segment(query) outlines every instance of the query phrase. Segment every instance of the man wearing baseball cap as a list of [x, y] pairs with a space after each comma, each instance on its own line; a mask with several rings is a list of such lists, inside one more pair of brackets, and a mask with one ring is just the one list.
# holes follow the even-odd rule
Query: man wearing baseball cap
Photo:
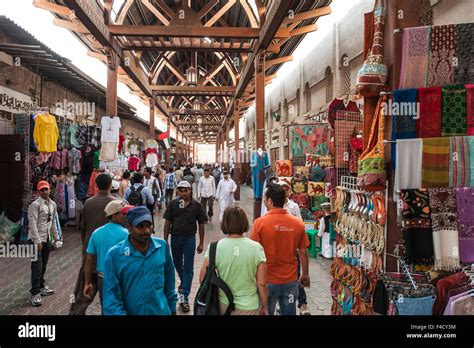
[[50, 193], [50, 184], [46, 181], [42, 180], [37, 183], [37, 189], [39, 193], [39, 197], [31, 203], [28, 209], [28, 215], [29, 227], [28, 238], [36, 247], [38, 256], [35, 261], [32, 261], [31, 268], [32, 275], [31, 276], [32, 288], [30, 289], [31, 297], [31, 304], [34, 306], [40, 306], [42, 303], [42, 296], [48, 296], [54, 294], [54, 291], [46, 286], [44, 278], [46, 271], [49, 258], [50, 248], [52, 242], [51, 237], [56, 242], [59, 238], [56, 226], [57, 207], [54, 201], [49, 197]]
[[105, 257], [103, 311], [103, 315], [175, 315], [177, 298], [175, 287], [175, 271], [168, 244], [162, 239], [152, 236], [152, 216], [148, 208], [139, 205], [129, 210], [126, 216], [127, 227], [130, 233], [126, 239], [111, 248]]
[[[180, 198], [171, 201], [163, 216], [165, 220], [164, 231], [164, 238], [166, 242], [170, 233], [171, 235], [171, 247], [174, 263], [181, 283], [178, 289], [180, 300], [179, 306], [183, 312], [190, 312], [189, 300], [189, 296], [191, 289], [193, 276], [195, 249], [198, 254], [202, 252], [204, 240], [204, 224], [207, 220], [207, 217], [199, 202], [193, 199], [191, 195], [191, 186], [189, 182], [185, 181], [181, 181], [177, 187]], [[199, 226], [199, 243], [196, 248], [196, 241], [197, 223]]]
[[125, 214], [134, 206], [127, 205], [125, 201], [118, 199], [108, 203], [104, 210], [109, 222], [105, 225], [96, 229], [90, 237], [86, 252], [86, 258], [84, 271], [85, 281], [83, 292], [84, 296], [90, 300], [89, 305], [93, 301], [98, 290], [101, 306], [103, 302], [103, 293], [102, 288], [105, 257], [110, 248], [122, 241], [128, 236], [128, 231], [125, 227]]

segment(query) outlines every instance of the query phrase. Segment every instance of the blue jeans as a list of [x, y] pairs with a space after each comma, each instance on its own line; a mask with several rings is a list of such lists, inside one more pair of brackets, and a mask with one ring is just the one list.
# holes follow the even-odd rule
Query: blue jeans
[[188, 300], [191, 288], [193, 278], [195, 247], [196, 249], [196, 239], [195, 235], [189, 236], [176, 235], [171, 235], [171, 249], [174, 265], [181, 282], [181, 294], [184, 296], [185, 300]]
[[298, 296], [298, 281], [293, 282], [284, 284], [268, 284], [268, 301], [269, 315], [274, 315], [276, 304], [278, 302], [280, 306], [281, 315], [296, 315], [296, 304]]

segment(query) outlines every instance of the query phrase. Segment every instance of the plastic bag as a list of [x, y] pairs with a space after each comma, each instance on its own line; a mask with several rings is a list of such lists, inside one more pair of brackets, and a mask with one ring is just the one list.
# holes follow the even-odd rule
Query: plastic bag
[[4, 211], [0, 216], [0, 243], [5, 243], [11, 240], [14, 235], [20, 230], [20, 221], [16, 223], [15, 223], [8, 219]]

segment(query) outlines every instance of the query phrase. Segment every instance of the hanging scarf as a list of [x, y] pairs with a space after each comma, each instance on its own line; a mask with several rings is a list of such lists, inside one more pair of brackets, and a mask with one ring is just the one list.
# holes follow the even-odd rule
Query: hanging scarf
[[428, 25], [423, 27], [404, 28], [402, 42], [402, 58], [400, 80], [400, 88], [408, 88], [425, 87], [427, 83], [428, 62], [429, 50], [429, 40], [431, 28]]
[[457, 207], [458, 227], [459, 235], [460, 261], [464, 263], [474, 263], [474, 188], [458, 188], [456, 191], [456, 201]]
[[427, 190], [409, 189], [407, 190], [401, 190], [400, 196], [402, 200], [402, 226], [405, 251], [405, 255], [409, 264], [415, 264], [428, 265], [433, 264], [433, 235], [431, 227], [429, 196]]
[[463, 85], [458, 85], [454, 86], [442, 87], [442, 136], [463, 135], [467, 134], [467, 123], [466, 118], [467, 114], [466, 97], [466, 91]]
[[329, 168], [325, 168], [325, 183], [326, 181], [325, 189], [325, 193], [327, 197], [333, 197], [336, 195], [337, 177], [336, 168], [332, 167], [327, 167]]
[[466, 115], [467, 131], [467, 135], [474, 135], [474, 84], [467, 84], [469, 85], [465, 85], [466, 93]]
[[449, 180], [449, 187], [471, 187], [471, 167], [474, 163], [471, 165], [471, 156], [474, 155], [470, 153], [468, 137], [450, 137], [450, 145]]
[[430, 34], [430, 46], [428, 74], [428, 83], [427, 87], [442, 86], [452, 85], [454, 82], [453, 60], [455, 55], [456, 43], [456, 30], [455, 25], [443, 25], [441, 26], [432, 26]]
[[456, 24], [456, 52], [457, 64], [454, 68], [454, 82], [464, 84], [474, 82], [474, 46], [473, 42], [474, 38], [474, 23]]
[[455, 189], [442, 187], [442, 188], [428, 188], [433, 232], [433, 240], [435, 259], [435, 269], [452, 271], [459, 267], [459, 248], [458, 225], [456, 207], [456, 193]]
[[422, 173], [422, 187], [428, 188], [429, 187], [447, 187], [449, 184], [449, 165], [450, 143], [449, 138], [444, 138], [423, 138]]
[[416, 122], [417, 133], [417, 137], [421, 138], [436, 137], [441, 137], [441, 109], [442, 91], [440, 87], [431, 87], [429, 88], [422, 88], [418, 89], [418, 95], [420, 106], [420, 113], [419, 118]]
[[[396, 113], [392, 113], [392, 140], [403, 139], [410, 139], [416, 137], [417, 100], [417, 89], [405, 89], [403, 90], [395, 90], [393, 93], [393, 108], [398, 108], [390, 111], [399, 111]], [[396, 167], [396, 147], [392, 145], [391, 152], [392, 166]]]
[[394, 201], [398, 201], [398, 191], [406, 189], [414, 189], [422, 187], [422, 152], [423, 144], [422, 139], [402, 139], [397, 141], [396, 146], [396, 161], [397, 163], [395, 171], [394, 196]]

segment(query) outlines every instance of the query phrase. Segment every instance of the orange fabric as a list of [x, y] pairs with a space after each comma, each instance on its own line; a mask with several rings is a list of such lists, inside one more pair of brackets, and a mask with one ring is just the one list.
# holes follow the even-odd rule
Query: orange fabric
[[303, 222], [297, 218], [291, 215], [284, 209], [277, 208], [270, 211], [264, 216], [255, 220], [251, 234], [251, 239], [258, 242], [263, 246], [267, 260], [267, 273], [268, 271], [267, 283], [274, 284], [286, 284], [297, 280], [297, 268], [296, 249], [308, 248], [310, 244], [305, 231], [305, 227]]

